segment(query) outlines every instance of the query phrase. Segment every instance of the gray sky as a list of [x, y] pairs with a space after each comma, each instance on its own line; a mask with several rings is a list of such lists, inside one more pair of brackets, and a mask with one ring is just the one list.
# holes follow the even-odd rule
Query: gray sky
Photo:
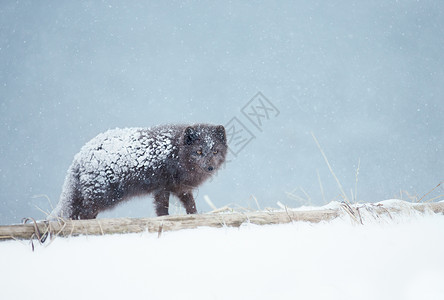
[[[207, 194], [218, 207], [228, 204], [257, 208], [251, 194], [256, 197], [261, 207], [276, 206], [277, 200], [292, 207], [310, 203], [318, 205], [338, 198], [340, 191], [310, 133], [315, 134], [349, 197], [356, 184], [356, 170], [360, 161], [357, 193], [358, 201], [377, 201], [400, 196], [401, 190], [413, 195], [424, 195], [443, 180], [444, 20], [444, 2], [440, 1], [320, 1], [212, 2], [176, 1], [122, 3], [118, 1], [2, 1], [0, 5], [0, 212], [0, 224], [19, 222], [24, 217], [44, 218], [44, 214], [37, 209], [51, 210], [45, 195], [56, 205], [65, 175], [74, 156], [87, 141], [102, 131], [115, 127], [150, 126], [166, 123], [203, 122], [227, 124], [234, 118], [245, 126], [254, 137], [215, 177], [196, 192], [198, 211], [210, 210], [202, 197]], [[100, 216], [154, 216], [152, 200], [148, 197], [132, 201]], [[257, 99], [249, 102], [259, 91], [276, 108], [258, 129], [242, 112], [257, 107]], [[444, 188], [438, 187], [427, 199], [442, 194]]]

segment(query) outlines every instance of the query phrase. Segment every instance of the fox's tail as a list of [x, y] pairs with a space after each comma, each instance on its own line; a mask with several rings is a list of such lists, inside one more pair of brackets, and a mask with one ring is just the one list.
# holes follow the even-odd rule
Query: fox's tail
[[53, 210], [47, 217], [47, 220], [56, 220], [60, 218], [64, 219], [68, 218], [72, 218], [74, 214], [74, 203], [79, 197], [79, 189], [78, 191], [79, 183], [79, 166], [73, 163], [68, 170], [63, 186], [59, 201], [57, 205]]

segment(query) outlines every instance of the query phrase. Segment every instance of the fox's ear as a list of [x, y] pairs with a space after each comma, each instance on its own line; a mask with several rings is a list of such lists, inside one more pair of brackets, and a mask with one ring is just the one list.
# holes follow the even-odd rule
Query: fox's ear
[[198, 137], [197, 133], [194, 128], [190, 127], [188, 127], [185, 129], [184, 136], [184, 144], [188, 145], [192, 145], [194, 141], [198, 139]]
[[215, 131], [217, 139], [225, 144], [226, 142], [226, 134], [224, 126], [220, 125], [216, 127], [216, 131]]

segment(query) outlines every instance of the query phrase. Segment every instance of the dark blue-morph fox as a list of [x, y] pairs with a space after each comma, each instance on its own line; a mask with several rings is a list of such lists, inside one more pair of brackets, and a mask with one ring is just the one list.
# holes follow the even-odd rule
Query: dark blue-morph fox
[[170, 194], [177, 196], [183, 204], [188, 214], [192, 214], [197, 212], [192, 191], [208, 178], [224, 163], [227, 151], [227, 141], [224, 127], [205, 124], [193, 125], [167, 125], [150, 128], [131, 128], [110, 130], [95, 137], [85, 145], [75, 157], [68, 171], [58, 205], [48, 218], [93, 219], [102, 211], [113, 207], [129, 197], [153, 193], [157, 216], [167, 215], [168, 211]]

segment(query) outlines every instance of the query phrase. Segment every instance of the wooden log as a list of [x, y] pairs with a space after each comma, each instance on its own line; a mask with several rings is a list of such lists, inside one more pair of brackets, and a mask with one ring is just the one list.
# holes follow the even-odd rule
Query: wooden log
[[[246, 222], [259, 225], [272, 224], [281, 224], [299, 221], [317, 223], [321, 221], [329, 221], [340, 216], [349, 215], [358, 223], [362, 223], [361, 213], [364, 207], [367, 211], [371, 210], [377, 214], [395, 214], [402, 211], [402, 206], [392, 207], [385, 207], [381, 204], [350, 205], [343, 203], [339, 208], [302, 211], [288, 209], [284, 211], [267, 211], [240, 213], [238, 212], [228, 213], [165, 216], [152, 218], [124, 218], [80, 220], [41, 221], [18, 225], [8, 225], [0, 226], [0, 240], [42, 238], [46, 235], [59, 236], [95, 235], [132, 233], [149, 232], [160, 232], [201, 227], [237, 227]], [[444, 214], [444, 202], [412, 205], [406, 202], [406, 207], [411, 208], [419, 212], [429, 211], [435, 213]]]

